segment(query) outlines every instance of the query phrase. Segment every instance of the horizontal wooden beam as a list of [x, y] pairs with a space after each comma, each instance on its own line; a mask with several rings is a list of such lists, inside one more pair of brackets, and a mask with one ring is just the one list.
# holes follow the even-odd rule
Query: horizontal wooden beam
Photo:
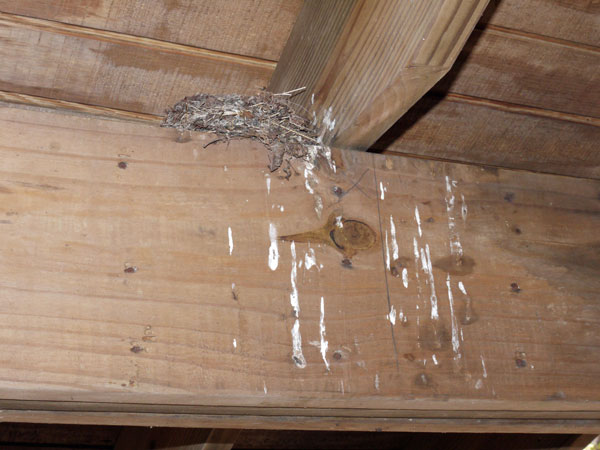
[[449, 70], [487, 4], [487, 0], [415, 2], [391, 0], [370, 1], [366, 0], [306, 1], [300, 13], [269, 85], [272, 92], [283, 92], [302, 87], [307, 89], [294, 99], [325, 128], [323, 139], [326, 143], [347, 148], [366, 149]]
[[600, 368], [590, 356], [600, 348], [599, 270], [600, 182], [337, 150], [333, 152], [336, 169], [322, 161], [292, 163], [296, 171], [289, 177], [269, 172], [267, 151], [254, 141], [233, 141], [204, 148], [215, 137], [196, 133], [183, 143], [174, 130], [138, 123], [3, 107], [0, 111], [0, 340], [0, 401], [3, 420], [46, 421], [55, 410], [54, 420], [149, 425], [250, 428], [373, 429], [459, 431], [477, 425], [477, 429], [591, 432], [600, 425]]

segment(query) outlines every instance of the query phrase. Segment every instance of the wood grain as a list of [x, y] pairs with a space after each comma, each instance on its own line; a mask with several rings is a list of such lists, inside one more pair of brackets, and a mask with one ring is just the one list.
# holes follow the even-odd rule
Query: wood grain
[[592, 49], [532, 38], [528, 36], [497, 30], [489, 29], [484, 31], [475, 30], [450, 73], [433, 90], [440, 93], [450, 92], [557, 111], [600, 118], [600, 80], [597, 69], [600, 65], [600, 48]]
[[517, 0], [491, 0], [482, 18], [482, 24], [490, 24], [570, 41], [600, 47], [600, 5], [597, 1], [591, 0], [531, 0], [524, 2]]
[[[599, 368], [593, 358], [600, 345], [598, 297], [600, 292], [597, 230], [600, 225], [600, 182], [351, 152], [334, 152], [338, 170], [334, 173], [324, 165], [305, 173], [300, 162], [290, 181], [268, 172], [266, 151], [254, 142], [235, 141], [202, 149], [212, 136], [198, 134], [179, 144], [173, 131], [148, 125], [12, 108], [0, 108], [0, 218], [0, 325], [0, 394], [3, 420], [107, 423], [203, 427], [422, 430], [543, 430], [589, 432], [600, 425]], [[340, 253], [330, 246], [276, 241], [279, 255], [276, 271], [268, 265], [272, 236], [298, 233], [321, 227], [330, 213], [363, 222], [377, 232], [377, 244], [353, 256], [350, 269]], [[448, 244], [459, 240], [465, 255], [457, 266]], [[438, 319], [431, 319], [431, 288], [437, 291]], [[301, 332], [301, 346], [293, 346], [293, 330]], [[419, 207], [422, 236], [415, 221], [415, 207]], [[415, 263], [413, 243], [416, 238], [420, 258]], [[297, 349], [301, 350], [307, 365], [298, 364]], [[451, 310], [447, 282], [452, 290], [455, 307]], [[408, 288], [404, 288], [401, 273], [406, 267]], [[307, 265], [313, 249], [317, 265]], [[296, 289], [300, 307], [293, 308]], [[318, 196], [324, 207], [319, 217]]]
[[169, 0], [148, 2], [143, 0], [63, 0], [59, 2], [51, 0], [21, 0], [17, 2], [0, 0], [0, 11], [69, 24], [149, 38], [235, 54], [250, 56], [274, 61], [278, 60], [301, 6], [301, 0], [221, 0], [216, 2], [209, 0]]
[[398, 153], [487, 165], [590, 178], [600, 178], [600, 155], [597, 150], [600, 139], [600, 126], [591, 118], [549, 114], [547, 110], [526, 109], [519, 105], [512, 105], [450, 94], [443, 98], [433, 95], [425, 96], [374, 145], [374, 149], [385, 152]]
[[294, 98], [305, 109], [308, 116], [314, 113], [316, 121], [325, 125], [324, 142], [347, 148], [366, 149], [449, 70], [484, 9], [487, 1], [472, 0], [468, 1], [443, 0], [432, 2], [402, 2], [387, 0], [375, 2], [357, 0], [353, 1], [306, 2], [300, 13], [268, 88], [274, 92], [284, 92], [305, 86], [305, 91]]
[[48, 98], [151, 114], [162, 114], [166, 108], [187, 95], [200, 92], [213, 93], [254, 93], [267, 84], [273, 69], [273, 64], [245, 58], [234, 57], [186, 48], [173, 44], [153, 46], [148, 39], [139, 39], [103, 32], [91, 33], [86, 29], [55, 27], [51, 23], [36, 21], [2, 14], [0, 18], [0, 53], [3, 63], [0, 67], [0, 90]]

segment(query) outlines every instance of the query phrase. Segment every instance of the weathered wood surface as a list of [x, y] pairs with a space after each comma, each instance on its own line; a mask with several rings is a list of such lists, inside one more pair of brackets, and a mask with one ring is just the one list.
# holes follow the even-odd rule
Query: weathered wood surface
[[162, 114], [166, 108], [187, 95], [203, 92], [216, 94], [233, 92], [251, 94], [266, 86], [275, 66], [273, 62], [247, 57], [222, 53], [145, 38], [27, 18], [0, 13], [0, 59], [0, 90], [151, 114]]
[[415, 2], [388, 0], [373, 1], [363, 0], [341, 1], [308, 1], [303, 6], [269, 85], [272, 92], [283, 92], [302, 87], [306, 88], [304, 92], [296, 96], [294, 100], [306, 109], [308, 116], [315, 114], [317, 120], [327, 119], [328, 128], [323, 140], [328, 144], [366, 150], [405, 112], [449, 70], [485, 8], [487, 0]]
[[581, 177], [600, 178], [600, 119], [570, 115], [561, 113], [451, 94], [444, 97], [428, 94], [412, 108], [372, 147], [386, 154], [401, 154], [466, 162], [501, 167], [505, 167]]
[[518, 0], [491, 0], [482, 19], [482, 23], [565, 40], [600, 47], [600, 4], [594, 0], [529, 0], [525, 2]]
[[278, 60], [302, 4], [301, 0], [165, 0], [159, 1], [131, 0], [63, 0], [59, 2], [52, 0], [0, 0], [0, 11], [20, 15], [97, 29], [150, 38], [235, 54], [250, 56], [274, 61]]
[[580, 46], [567, 42], [559, 42], [503, 30], [488, 29], [474, 31], [455, 65], [445, 78], [433, 90], [439, 92], [451, 92], [545, 109], [600, 118], [600, 48]]
[[[319, 168], [305, 170], [300, 162], [289, 181], [268, 172], [266, 151], [254, 142], [235, 141], [202, 149], [213, 137], [196, 133], [185, 143], [173, 131], [148, 125], [5, 107], [0, 110], [0, 340], [0, 404], [3, 420], [211, 427], [346, 429], [594, 432], [600, 425], [600, 367], [594, 357], [600, 346], [600, 270], [598, 232], [600, 225], [600, 182], [351, 152], [334, 152], [337, 173], [322, 162]], [[319, 229], [331, 214], [365, 223], [376, 235], [375, 245], [352, 256], [351, 268], [330, 240], [327, 244], [279, 241], [271, 238]], [[269, 256], [275, 243], [279, 254], [277, 268]], [[332, 235], [341, 243], [343, 230], [335, 228]], [[343, 221], [347, 231], [362, 227]]]

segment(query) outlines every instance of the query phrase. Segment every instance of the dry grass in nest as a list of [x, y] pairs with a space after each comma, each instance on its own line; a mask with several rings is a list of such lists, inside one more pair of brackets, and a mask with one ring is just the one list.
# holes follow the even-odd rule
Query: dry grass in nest
[[315, 124], [296, 113], [289, 98], [292, 94], [302, 90], [295, 90], [287, 93], [277, 94], [262, 92], [255, 96], [229, 95], [218, 96], [201, 94], [185, 98], [168, 110], [162, 126], [175, 128], [181, 131], [185, 130], [211, 132], [219, 137], [207, 145], [223, 140], [246, 138], [259, 140], [269, 150], [270, 170], [275, 171], [285, 163], [284, 170], [289, 173], [290, 161], [294, 159], [302, 159], [307, 161], [314, 156], [314, 152], [309, 152], [309, 147], [320, 146], [319, 131]]

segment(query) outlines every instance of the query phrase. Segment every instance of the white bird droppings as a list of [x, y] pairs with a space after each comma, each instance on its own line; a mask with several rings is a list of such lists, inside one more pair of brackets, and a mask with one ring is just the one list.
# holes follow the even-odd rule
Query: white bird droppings
[[232, 255], [233, 250], [234, 246], [231, 227], [228, 227], [228, 231], [229, 249], [229, 255]]
[[405, 288], [408, 288], [408, 272], [406, 268], [403, 268], [402, 273], [402, 278], [403, 284]]
[[321, 297], [320, 310], [320, 350], [323, 360], [328, 371], [331, 370], [326, 356], [328, 348], [328, 342], [325, 338], [326, 330], [324, 322], [324, 316], [325, 312], [324, 307], [324, 297]]
[[392, 244], [392, 256], [394, 261], [396, 261], [399, 257], [399, 250], [397, 241], [396, 236], [396, 230], [395, 225], [393, 219], [393, 218], [390, 214], [390, 229]]
[[383, 200], [385, 199], [385, 193], [387, 190], [387, 188], [383, 186], [383, 184], [384, 183], [380, 182], [380, 199]]
[[483, 355], [480, 355], [482, 367], [483, 373], [483, 377], [486, 378], [488, 376]]
[[396, 321], [396, 311], [394, 305], [392, 305], [389, 313], [386, 317], [390, 322], [393, 325], [395, 325]]
[[380, 387], [380, 381], [378, 373], [377, 375], [376, 373], [374, 381], [374, 385], [376, 390], [379, 391]]
[[417, 222], [419, 236], [422, 237], [422, 233], [420, 216], [419, 211], [417, 206], [415, 206], [415, 210], [414, 215], [415, 213], [415, 218], [416, 224]]
[[274, 225], [270, 222], [269, 228], [270, 246], [269, 250], [268, 263], [269, 268], [274, 272], [278, 266], [279, 254], [277, 242], [277, 231]]
[[315, 252], [313, 248], [309, 248], [308, 253], [305, 253], [304, 261], [305, 269], [309, 270], [314, 266], [318, 267], [316, 261], [316, 257]]
[[302, 350], [302, 341], [300, 331], [300, 323], [299, 318], [300, 308], [296, 280], [297, 282], [297, 266], [295, 244], [292, 240], [290, 248], [292, 259], [292, 266], [290, 276], [291, 285], [290, 302], [296, 317], [295, 322], [291, 331], [292, 337], [293, 360], [298, 368], [302, 368], [306, 367], [306, 362]]
[[233, 347], [236, 348], [237, 348], [237, 341], [234, 337], [233, 342]]

